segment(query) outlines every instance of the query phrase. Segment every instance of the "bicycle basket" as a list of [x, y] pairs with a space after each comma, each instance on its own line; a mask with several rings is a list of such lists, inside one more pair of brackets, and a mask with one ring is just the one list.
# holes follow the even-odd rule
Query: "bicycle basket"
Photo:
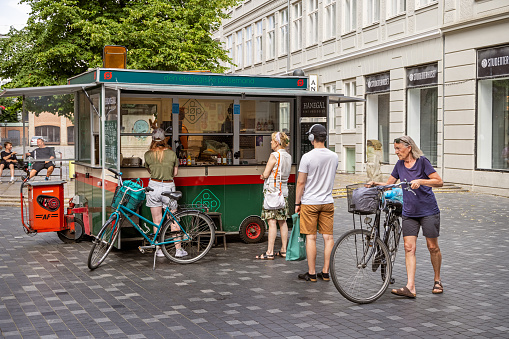
[[376, 213], [379, 206], [379, 194], [377, 188], [367, 188], [364, 183], [355, 184], [346, 186], [347, 190], [347, 194], [348, 212], [363, 215]]
[[143, 190], [136, 192], [129, 189], [138, 190], [144, 187], [137, 182], [129, 180], [123, 181], [123, 186], [117, 186], [112, 201], [111, 205], [113, 209], [117, 209], [120, 203], [127, 208], [136, 212], [145, 199], [145, 191]]

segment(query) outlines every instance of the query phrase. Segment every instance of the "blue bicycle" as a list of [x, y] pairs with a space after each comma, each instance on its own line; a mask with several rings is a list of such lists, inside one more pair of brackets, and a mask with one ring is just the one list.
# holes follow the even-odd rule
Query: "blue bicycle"
[[[122, 222], [126, 220], [138, 231], [150, 245], [140, 246], [139, 250], [144, 253], [146, 249], [154, 249], [154, 268], [156, 258], [155, 249], [160, 248], [167, 258], [179, 264], [187, 264], [196, 262], [205, 256], [211, 248], [215, 237], [215, 225], [211, 218], [200, 209], [180, 209], [174, 215], [166, 206], [159, 226], [135, 212], [139, 205], [133, 208], [128, 208], [128, 202], [132, 194], [143, 190], [147, 192], [153, 190], [149, 187], [135, 190], [122, 184], [122, 173], [112, 169], [109, 169], [119, 181], [119, 187], [125, 188], [119, 204], [94, 239], [87, 263], [90, 270], [94, 270], [102, 264], [119, 237]], [[134, 215], [151, 227], [156, 227], [156, 233], [148, 235], [130, 218]], [[182, 197], [182, 192], [164, 192], [161, 194], [177, 201]]]

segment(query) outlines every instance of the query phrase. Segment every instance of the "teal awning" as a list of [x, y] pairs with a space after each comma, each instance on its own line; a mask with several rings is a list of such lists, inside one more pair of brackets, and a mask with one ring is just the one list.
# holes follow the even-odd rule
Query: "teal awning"
[[97, 83], [91, 83], [89, 84], [66, 85], [50, 86], [36, 87], [32, 87], [5, 89], [0, 93], [0, 97], [15, 97], [19, 96], [32, 97], [45, 96], [56, 95], [71, 94], [86, 88], [97, 86]]

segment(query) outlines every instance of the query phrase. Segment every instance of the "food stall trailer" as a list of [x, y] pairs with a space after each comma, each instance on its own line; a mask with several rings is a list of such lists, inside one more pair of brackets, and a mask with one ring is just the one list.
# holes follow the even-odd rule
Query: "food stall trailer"
[[[283, 131], [290, 137], [289, 151], [293, 161], [289, 183], [289, 204], [291, 210], [294, 203], [297, 165], [302, 155], [311, 149], [306, 133], [315, 122], [328, 127], [328, 108], [342, 102], [359, 101], [363, 99], [346, 97], [336, 93], [308, 91], [308, 78], [304, 76], [265, 76], [149, 71], [97, 68], [69, 79], [68, 85], [6, 90], [2, 95], [21, 95], [26, 96], [74, 93], [75, 153], [75, 204], [82, 207], [85, 234], [96, 235], [112, 210], [110, 206], [117, 183], [106, 168], [121, 170], [124, 179], [139, 178], [148, 185], [149, 174], [144, 165], [144, 154], [150, 147], [152, 129], [149, 121], [156, 122], [165, 132], [170, 147], [177, 152], [180, 163], [178, 173], [174, 180], [177, 190], [182, 191], [184, 197], [178, 202], [190, 206], [205, 207], [219, 229], [228, 233], [239, 233], [244, 242], [256, 242], [262, 239], [267, 225], [260, 217], [263, 198], [263, 182], [260, 177], [271, 152], [270, 144], [272, 132]], [[138, 234], [131, 228], [122, 228], [121, 240], [140, 239]], [[149, 209], [142, 205], [141, 214], [151, 220]], [[147, 225], [139, 225], [149, 232]]]

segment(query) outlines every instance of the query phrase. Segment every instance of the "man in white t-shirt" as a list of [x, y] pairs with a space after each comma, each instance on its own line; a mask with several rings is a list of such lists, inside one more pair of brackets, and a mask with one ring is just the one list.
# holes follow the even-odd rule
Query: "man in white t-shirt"
[[[314, 149], [303, 155], [299, 166], [295, 202], [295, 213], [300, 213], [300, 234], [306, 234], [306, 250], [308, 265], [308, 272], [298, 275], [299, 279], [316, 282], [318, 277], [326, 281], [330, 281], [329, 270], [330, 255], [334, 244], [333, 236], [334, 208], [332, 192], [338, 161], [338, 155], [325, 147], [327, 132], [323, 125], [314, 124], [308, 132], [308, 137]], [[316, 248], [317, 230], [322, 234], [324, 241], [324, 264], [321, 272], [317, 274], [315, 269], [316, 259]]]

